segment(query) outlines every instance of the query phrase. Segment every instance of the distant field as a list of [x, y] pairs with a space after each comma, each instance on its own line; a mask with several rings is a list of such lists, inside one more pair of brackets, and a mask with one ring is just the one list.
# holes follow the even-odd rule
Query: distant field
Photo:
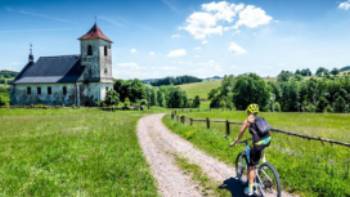
[[206, 81], [195, 83], [185, 84], [177, 86], [179, 87], [185, 91], [186, 91], [187, 95], [189, 98], [193, 98], [197, 95], [200, 96], [201, 99], [206, 99], [208, 98], [208, 94], [210, 91], [211, 90], [220, 86], [221, 84], [221, 80], [216, 80], [212, 81]]
[[[268, 160], [275, 165], [280, 173], [284, 187], [290, 192], [296, 192], [304, 196], [350, 196], [350, 188], [347, 186], [350, 181], [350, 149], [318, 142], [314, 142], [287, 136], [280, 134], [273, 134], [273, 140], [271, 146], [267, 149], [266, 154]], [[262, 116], [266, 118], [274, 127], [319, 136], [337, 139], [343, 141], [350, 142], [350, 114], [323, 114], [301, 113], [263, 113]], [[228, 148], [229, 140], [224, 138], [224, 124], [212, 124], [212, 129], [207, 130], [204, 124], [195, 123], [194, 126], [186, 126], [173, 122], [168, 116], [163, 120], [172, 130], [190, 141], [200, 148], [226, 162], [232, 164], [234, 158], [244, 147], [238, 146], [232, 149]], [[192, 117], [207, 117], [242, 121], [245, 116], [245, 112], [232, 112], [215, 110], [211, 112], [190, 112], [182, 114]], [[230, 141], [238, 135], [239, 126], [233, 126]], [[250, 137], [247, 133], [245, 138]]]
[[153, 180], [138, 144], [135, 132], [136, 122], [143, 114], [139, 112], [104, 112], [97, 109], [66, 109], [44, 110], [0, 109], [0, 196], [158, 196]]

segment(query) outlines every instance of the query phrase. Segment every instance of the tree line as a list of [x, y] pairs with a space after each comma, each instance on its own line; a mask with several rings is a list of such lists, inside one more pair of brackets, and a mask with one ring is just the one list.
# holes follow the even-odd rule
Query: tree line
[[255, 74], [251, 73], [234, 76], [225, 76], [221, 86], [211, 91], [208, 96], [211, 108], [234, 108], [239, 110], [243, 110], [251, 103], [258, 103], [263, 111], [305, 112], [350, 112], [350, 76], [339, 76], [335, 69], [329, 71], [324, 68], [319, 68], [314, 76], [309, 69], [298, 70], [294, 73], [289, 71], [283, 71], [278, 75], [276, 79], [265, 79]]
[[177, 87], [173, 85], [168, 86], [156, 87], [146, 84], [139, 80], [135, 79], [136, 80], [116, 80], [114, 83], [113, 89], [108, 91], [104, 103], [101, 105], [121, 105], [126, 108], [132, 106], [156, 106], [172, 108], [184, 108], [195, 107], [195, 108], [200, 106], [200, 99], [198, 95], [193, 99], [188, 99], [186, 92]]
[[203, 80], [201, 79], [193, 76], [185, 75], [184, 76], [174, 77], [166, 77], [161, 79], [147, 80], [143, 81], [150, 84], [153, 86], [157, 86], [172, 85], [178, 85], [190, 83], [200, 82]]

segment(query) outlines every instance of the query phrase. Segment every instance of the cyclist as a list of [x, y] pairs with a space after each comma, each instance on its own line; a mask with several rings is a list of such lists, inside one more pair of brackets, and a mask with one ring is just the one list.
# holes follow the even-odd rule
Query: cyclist
[[247, 118], [243, 123], [240, 129], [240, 132], [237, 139], [230, 144], [230, 146], [233, 146], [239, 143], [246, 130], [249, 129], [249, 131], [252, 136], [253, 144], [250, 150], [250, 154], [247, 154], [248, 160], [248, 168], [247, 172], [248, 182], [248, 186], [245, 188], [244, 193], [249, 196], [252, 196], [254, 193], [254, 183], [256, 174], [255, 173], [255, 168], [257, 164], [258, 164], [262, 154], [262, 151], [268, 146], [269, 146], [271, 139], [269, 131], [267, 134], [261, 135], [261, 133], [258, 128], [256, 124], [255, 124], [257, 119], [261, 119], [261, 118], [257, 116], [259, 112], [259, 106], [256, 104], [250, 104], [247, 108]]

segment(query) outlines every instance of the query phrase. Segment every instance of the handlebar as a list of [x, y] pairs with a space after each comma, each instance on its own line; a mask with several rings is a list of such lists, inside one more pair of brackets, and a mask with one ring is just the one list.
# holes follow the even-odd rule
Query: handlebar
[[251, 142], [251, 138], [250, 138], [243, 140], [239, 142], [239, 144], [243, 144], [248, 145], [249, 143], [250, 140]]

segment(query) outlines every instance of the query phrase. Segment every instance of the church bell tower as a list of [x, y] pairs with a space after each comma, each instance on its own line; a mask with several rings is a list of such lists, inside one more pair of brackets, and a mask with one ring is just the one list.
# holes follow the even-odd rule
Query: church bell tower
[[84, 82], [93, 82], [112, 83], [112, 53], [111, 48], [112, 42], [101, 30], [96, 23], [95, 23], [89, 31], [84, 35], [79, 38], [80, 42], [81, 52], [81, 65], [85, 66], [84, 77]]

